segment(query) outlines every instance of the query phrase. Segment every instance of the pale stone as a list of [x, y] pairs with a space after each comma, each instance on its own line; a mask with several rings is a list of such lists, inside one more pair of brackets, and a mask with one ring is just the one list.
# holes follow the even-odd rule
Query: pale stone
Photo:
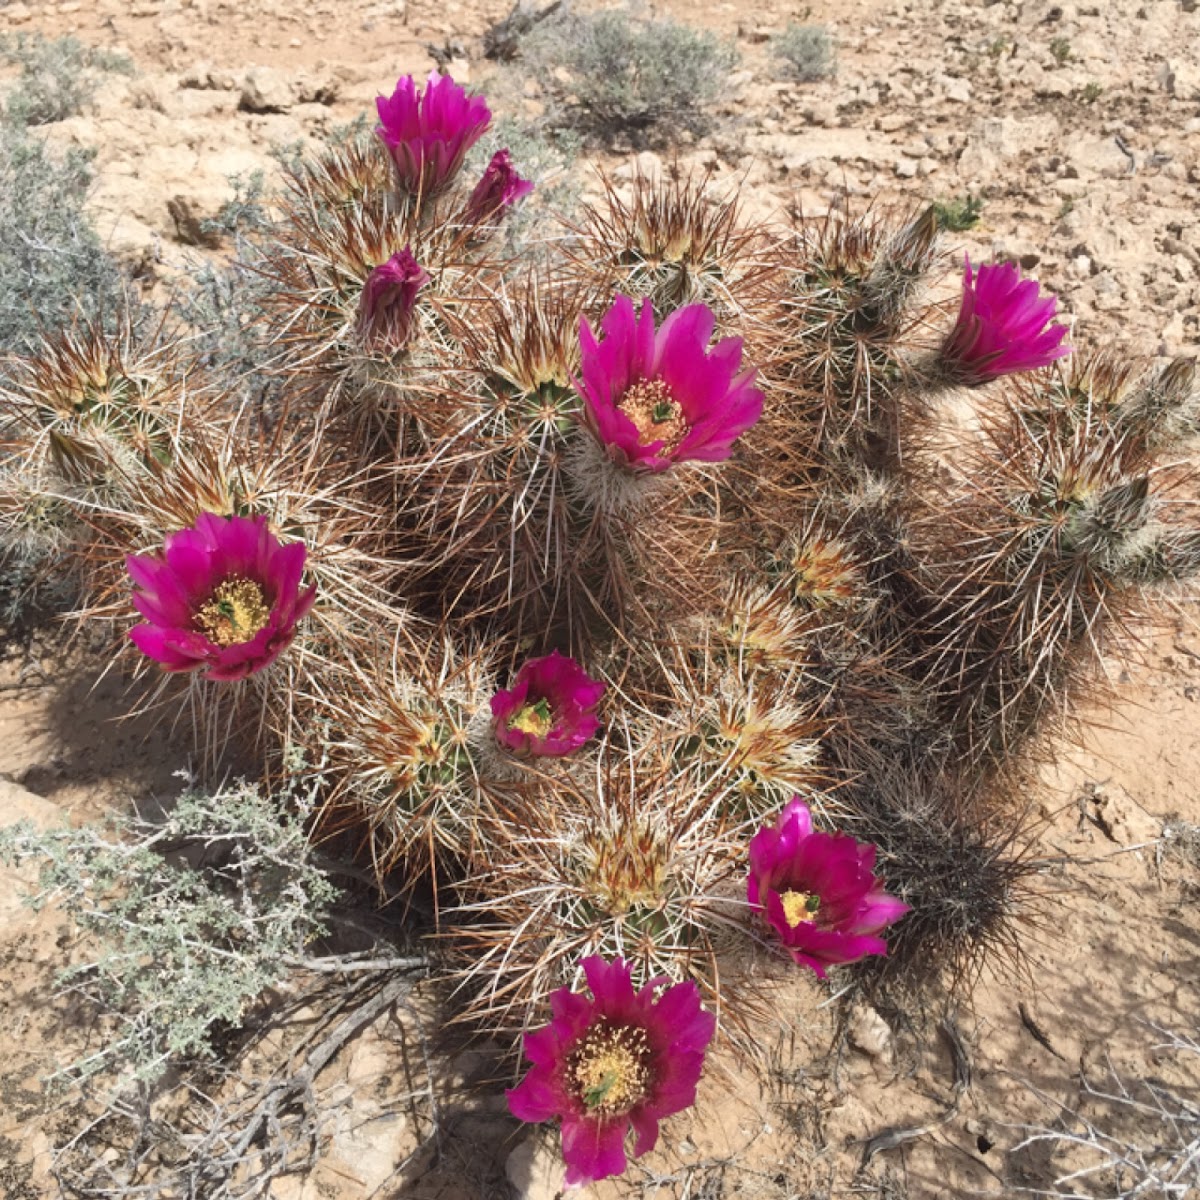
[[505, 1171], [507, 1179], [515, 1190], [518, 1200], [557, 1200], [562, 1195], [563, 1183], [563, 1168], [561, 1156], [552, 1149], [543, 1136], [535, 1134], [520, 1142], [510, 1153], [506, 1161]]
[[643, 151], [620, 165], [613, 172], [614, 179], [624, 182], [639, 177], [657, 185], [662, 179], [664, 167], [661, 157], [651, 151]]
[[893, 1034], [891, 1029], [879, 1013], [871, 1006], [861, 1006], [855, 1010], [851, 1018], [848, 1034], [851, 1045], [871, 1058], [884, 1058], [890, 1055], [892, 1046]]
[[1178, 99], [1187, 102], [1200, 101], [1200, 61], [1188, 58], [1183, 58], [1166, 64], [1165, 79], [1167, 90]]
[[295, 98], [286, 78], [273, 68], [256, 66], [247, 71], [243, 81], [239, 107], [246, 111], [256, 113], [282, 113], [291, 108]]
[[1090, 175], [1105, 178], [1122, 178], [1130, 173], [1131, 161], [1117, 145], [1114, 139], [1110, 137], [1098, 139], [1083, 139], [1069, 143], [1067, 161], [1082, 175]]
[[[1127, 846], [1144, 844], [1155, 841], [1161, 834], [1163, 822], [1145, 809], [1122, 787], [1107, 788], [1102, 791], [1098, 791], [1094, 799], [1095, 816], [1103, 832], [1113, 841]], [[1168, 330], [1164, 330], [1164, 337], [1168, 337]]]
[[942, 88], [945, 98], [953, 102], [967, 104], [971, 99], [971, 89], [968, 81], [960, 78], [947, 78], [942, 81]]

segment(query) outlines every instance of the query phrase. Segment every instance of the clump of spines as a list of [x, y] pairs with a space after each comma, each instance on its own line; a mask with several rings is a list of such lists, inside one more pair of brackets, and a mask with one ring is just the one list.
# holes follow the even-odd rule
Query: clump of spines
[[[638, 746], [603, 745], [598, 762], [585, 772], [549, 778], [524, 808], [492, 822], [487, 830], [488, 860], [470, 880], [475, 897], [464, 906], [454, 940], [470, 1014], [497, 1029], [525, 1028], [550, 991], [570, 980], [581, 958], [592, 954], [633, 959], [642, 982], [662, 973], [674, 979], [695, 978], [711, 1003], [723, 1011], [730, 992], [720, 968], [729, 933], [742, 917], [742, 856], [749, 826], [730, 816], [721, 782], [695, 762], [678, 764], [653, 742]], [[728, 1012], [735, 1025], [749, 1016], [745, 1006], [731, 1005]]]
[[614, 292], [649, 298], [660, 315], [692, 303], [707, 303], [724, 319], [752, 311], [768, 298], [773, 266], [764, 252], [762, 231], [743, 222], [736, 194], [715, 197], [706, 176], [673, 168], [659, 177], [637, 171], [625, 189], [604, 177], [602, 202], [587, 206], [575, 231], [577, 241], [568, 248], [568, 270], [602, 302]]
[[1145, 374], [1098, 354], [1026, 381], [985, 417], [980, 433], [946, 495], [926, 498], [926, 515], [913, 527], [923, 586], [929, 598], [923, 680], [959, 751], [980, 764], [1002, 765], [1046, 731], [1046, 716], [1068, 716], [1084, 684], [1099, 685], [1099, 656], [1146, 606], [1145, 584], [1181, 579], [1196, 568], [1195, 539], [1181, 504], [1171, 501], [1172, 479], [1158, 467], [1157, 434], [1194, 403], [1183, 368], [1173, 367]]
[[910, 385], [906, 342], [927, 316], [915, 302], [929, 273], [941, 262], [936, 225], [927, 211], [897, 229], [879, 212], [856, 218], [833, 211], [818, 224], [804, 223], [783, 246], [784, 285], [780, 301], [780, 320], [790, 352], [781, 367], [786, 383], [779, 415], [794, 425], [791, 435], [805, 438], [817, 472], [844, 480], [862, 472], [893, 474], [903, 464], [902, 444], [920, 424], [924, 406], [921, 393]]
[[315, 691], [305, 699], [305, 723], [294, 735], [327, 784], [317, 827], [326, 835], [346, 827], [357, 832], [360, 847], [380, 881], [397, 875], [405, 888], [431, 877], [436, 885], [451, 864], [459, 869], [486, 856], [480, 825], [490, 808], [486, 775], [490, 756], [487, 702], [496, 684], [486, 662], [478, 656], [462, 656], [447, 641], [425, 649], [414, 643], [414, 629], [399, 630], [390, 647], [365, 644], [366, 653], [339, 664], [340, 670], [318, 677]]
[[1024, 932], [1038, 921], [1037, 907], [1048, 891], [1043, 878], [1047, 866], [1036, 853], [1037, 826], [1023, 807], [1014, 812], [1008, 799], [978, 794], [969, 776], [960, 775], [953, 765], [942, 768], [926, 760], [881, 763], [858, 783], [849, 785], [845, 802], [853, 815], [847, 827], [857, 836], [878, 846], [877, 868], [891, 890], [911, 906], [908, 915], [889, 932], [888, 958], [866, 961], [859, 970], [872, 987], [900, 977], [929, 990], [946, 981], [968, 994], [985, 968], [1015, 977], [1027, 969]]

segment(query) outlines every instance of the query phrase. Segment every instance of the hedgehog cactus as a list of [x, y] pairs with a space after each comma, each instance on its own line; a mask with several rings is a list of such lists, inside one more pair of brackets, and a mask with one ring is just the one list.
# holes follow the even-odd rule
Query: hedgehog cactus
[[[257, 750], [270, 770], [302, 760], [320, 796], [319, 831], [345, 830], [390, 892], [436, 884], [435, 926], [470, 1019], [510, 1034], [556, 1021], [528, 1042], [536, 1068], [512, 1096], [518, 1116], [561, 1119], [573, 1179], [619, 1171], [628, 1123], [649, 1147], [658, 1118], [689, 1103], [712, 1012], [726, 1041], [752, 1053], [772, 987], [787, 985], [791, 957], [824, 970], [866, 954], [884, 972], [890, 945], [902, 967], [972, 977], [978, 954], [1014, 947], [1032, 870], [1020, 800], [1056, 716], [1077, 710], [1125, 618], [1149, 611], [1156, 589], [1200, 571], [1200, 536], [1172, 495], [1175, 462], [1200, 421], [1194, 362], [1147, 369], [1067, 348], [1055, 301], [1009, 265], [966, 265], [958, 307], [930, 301], [949, 264], [933, 213], [845, 215], [751, 227], [699, 176], [605, 184], [603, 197], [534, 246], [500, 243], [532, 185], [506, 150], [480, 157], [488, 104], [436, 74], [423, 86], [407, 77], [379, 102], [378, 136], [333, 147], [293, 169], [258, 264], [273, 380], [252, 412], [234, 379], [203, 377], [173, 338], [73, 330], [17, 366], [3, 397], [9, 456], [0, 479], [0, 546], [75, 581], [80, 619], [111, 624], [135, 674], [188, 704], [214, 760], [227, 741]], [[663, 1009], [688, 1017], [684, 1067], [660, 1026]], [[583, 962], [594, 1000], [574, 992]], [[134, 643], [169, 670], [150, 671]]]

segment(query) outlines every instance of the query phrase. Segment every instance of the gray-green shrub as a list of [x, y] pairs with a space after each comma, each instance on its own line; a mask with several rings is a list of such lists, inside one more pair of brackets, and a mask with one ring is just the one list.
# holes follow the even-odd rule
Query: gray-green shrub
[[825, 27], [818, 25], [798, 25], [791, 22], [774, 41], [775, 53], [788, 63], [792, 75], [801, 82], [814, 82], [831, 76], [836, 70], [835, 49], [833, 39]]
[[[211, 1055], [219, 1028], [240, 1025], [248, 1005], [266, 989], [284, 980], [311, 940], [324, 932], [326, 914], [337, 891], [313, 863], [300, 817], [250, 784], [237, 784], [212, 795], [189, 790], [159, 824], [126, 817], [111, 830], [92, 825], [43, 831], [21, 824], [0, 829], [0, 862], [35, 860], [40, 866], [39, 888], [31, 904], [58, 903], [90, 939], [91, 960], [67, 967], [59, 982], [113, 1016], [116, 1025], [104, 1044], [59, 1074], [71, 1080], [122, 1071], [147, 1082], [160, 1076], [172, 1058]], [[179, 855], [191, 850], [196, 866]]]
[[[673, 132], [682, 129], [698, 132], [710, 123], [710, 108], [724, 89], [724, 79], [738, 60], [735, 49], [711, 33], [687, 27], [669, 19], [645, 19], [620, 9], [584, 15], [573, 15], [543, 23], [529, 38], [523, 53], [534, 74], [555, 91], [561, 122], [604, 140], [624, 132], [636, 138], [668, 140]], [[571, 79], [567, 86], [555, 84], [555, 70], [561, 67]]]
[[77, 314], [87, 318], [116, 312], [122, 297], [120, 274], [84, 213], [83, 205], [91, 180], [92, 151], [72, 149], [61, 155], [53, 154], [41, 140], [19, 126], [0, 122], [0, 354], [27, 349], [40, 334], [63, 324]]
[[95, 90], [98, 72], [132, 73], [133, 67], [129, 59], [122, 55], [87, 46], [70, 36], [52, 39], [19, 35], [15, 42], [0, 43], [0, 52], [10, 62], [21, 64], [21, 73], [7, 103], [7, 116], [19, 125], [38, 125], [61, 121], [80, 112]]

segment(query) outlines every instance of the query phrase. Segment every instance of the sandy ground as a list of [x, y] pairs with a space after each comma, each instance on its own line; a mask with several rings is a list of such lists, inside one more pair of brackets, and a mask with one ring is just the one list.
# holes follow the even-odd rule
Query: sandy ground
[[[668, 1121], [658, 1150], [596, 1196], [793, 1198], [833, 1195], [928, 1198], [1045, 1189], [1063, 1167], [1043, 1146], [1018, 1150], [1024, 1123], [1049, 1123], [1081, 1102], [1082, 1078], [1101, 1084], [1110, 1065], [1130, 1080], [1157, 1078], [1197, 1097], [1200, 1070], [1161, 1048], [1156, 1025], [1186, 1033], [1200, 1028], [1200, 858], [1181, 851], [1180, 831], [1200, 823], [1200, 626], [1196, 602], [1181, 598], [1129, 661], [1110, 664], [1120, 700], [1044, 780], [1044, 903], [1028, 932], [1029, 974], [1017, 980], [986, 977], [955, 1017], [973, 1072], [956, 1106], [950, 1043], [916, 1013], [857, 1011], [848, 1041], [836, 1041], [828, 991], [805, 980], [780, 988], [778, 1025], [762, 1029], [766, 1073], [719, 1055], [705, 1075], [696, 1110]], [[1136, 354], [1193, 353], [1200, 342], [1200, 12], [1187, 3], [935, 4], [860, 0], [742, 5], [673, 0], [658, 9], [735, 39], [742, 55], [714, 132], [679, 153], [739, 179], [751, 215], [765, 216], [799, 197], [808, 212], [869, 198], [983, 196], [984, 221], [961, 240], [972, 257], [1008, 253], [1061, 294], [1087, 341], [1123, 344]], [[96, 221], [116, 252], [136, 264], [148, 293], [166, 293], [197, 252], [179, 243], [178, 200], [197, 216], [212, 215], [229, 195], [228, 174], [275, 166], [269, 148], [304, 141], [356, 116], [399, 74], [432, 66], [428, 46], [451, 45], [456, 73], [488, 91], [491, 66], [478, 58], [480, 34], [508, 10], [504, 0], [425, 2], [346, 0], [70, 0], [0, 6], [0, 26], [127, 50], [138, 73], [106, 81], [88, 113], [45, 129], [52, 141], [97, 146]], [[385, 1095], [413, 1033], [411, 1013], [384, 1016], [320, 1080], [334, 1118], [319, 1168], [276, 1185], [277, 1197], [554, 1197], [553, 1155], [543, 1140], [508, 1119], [480, 1048], [447, 1050], [435, 1071], [446, 1118], [444, 1140], [410, 1157], [428, 1132], [427, 1110]], [[0, 771], [4, 817], [86, 820], [150, 794], [170, 795], [187, 753], [139, 723], [120, 723], [124, 691], [84, 654], [64, 657], [51, 641], [34, 654], [12, 646], [0, 674]], [[72, 952], [69, 933], [54, 914], [30, 914], [16, 900], [22, 879], [0, 871], [0, 1196], [20, 1200], [57, 1194], [46, 1173], [51, 1144], [71, 1135], [73, 1112], [45, 1094], [39, 1079], [89, 1037], [51, 997], [53, 972]], [[802, 14], [833, 29], [840, 45], [835, 79], [802, 87], [786, 80], [768, 38]], [[529, 118], [543, 103], [540, 82], [516, 68], [494, 86]], [[929, 1125], [927, 1133], [863, 1160], [867, 1141], [887, 1128]], [[1151, 1122], [1133, 1122], [1131, 1135], [1155, 1136]]]

